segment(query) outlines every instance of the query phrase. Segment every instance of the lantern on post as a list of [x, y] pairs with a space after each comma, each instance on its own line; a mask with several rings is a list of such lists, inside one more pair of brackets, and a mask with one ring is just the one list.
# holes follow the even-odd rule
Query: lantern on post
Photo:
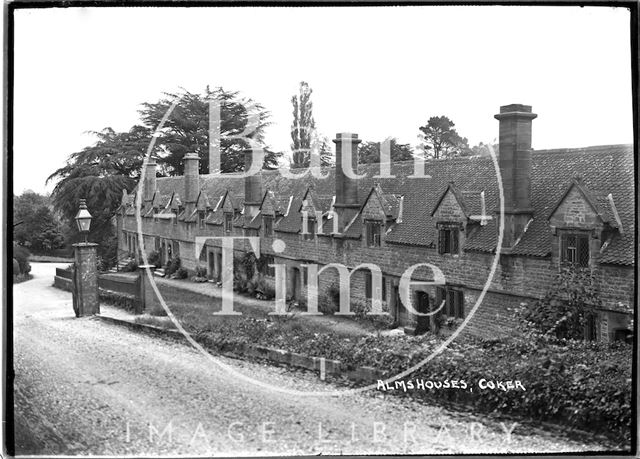
[[100, 309], [98, 284], [97, 261], [97, 248], [98, 244], [88, 242], [88, 235], [91, 223], [92, 217], [87, 208], [85, 199], [80, 199], [80, 207], [75, 217], [79, 232], [84, 235], [84, 242], [73, 244], [75, 255], [72, 287], [74, 311], [77, 317], [82, 317], [100, 313]]
[[88, 235], [92, 218], [92, 217], [87, 208], [85, 199], [80, 199], [80, 207], [78, 212], [75, 218], [78, 228], [79, 232], [84, 235], [84, 242], [87, 243], [88, 241]]

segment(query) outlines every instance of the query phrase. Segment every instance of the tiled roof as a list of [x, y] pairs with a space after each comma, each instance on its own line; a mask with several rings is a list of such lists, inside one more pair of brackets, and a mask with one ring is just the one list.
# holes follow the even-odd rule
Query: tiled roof
[[[634, 261], [634, 186], [632, 145], [613, 145], [572, 149], [541, 150], [532, 152], [532, 202], [534, 217], [520, 241], [513, 249], [514, 254], [537, 256], [550, 255], [552, 234], [547, 220], [552, 209], [577, 175], [595, 199], [601, 212], [609, 218], [613, 215], [609, 205], [602, 200], [611, 193], [623, 227], [623, 234], [615, 236], [602, 254], [602, 262], [632, 265]], [[433, 246], [436, 240], [436, 226], [430, 212], [450, 182], [459, 190], [470, 213], [481, 213], [480, 193], [484, 191], [486, 213], [493, 217], [498, 206], [498, 192], [496, 174], [492, 159], [487, 157], [471, 157], [425, 161], [425, 172], [430, 178], [408, 178], [414, 171], [413, 161], [392, 164], [392, 173], [396, 178], [374, 178], [379, 172], [375, 165], [359, 165], [358, 172], [367, 176], [358, 181], [358, 196], [363, 201], [373, 186], [379, 185], [386, 199], [403, 196], [403, 211], [402, 222], [394, 225], [386, 237], [387, 243]], [[316, 196], [321, 197], [323, 208], [335, 192], [334, 169], [322, 169], [329, 176], [321, 180], [310, 176], [300, 179], [285, 178], [276, 171], [262, 171], [263, 189], [273, 191], [276, 199], [287, 207], [292, 195], [293, 199], [288, 215], [276, 224], [275, 231], [298, 232], [301, 224], [300, 208], [305, 191], [311, 185]], [[199, 182], [215, 203], [229, 189], [237, 203], [242, 202], [244, 188], [243, 179], [236, 174], [202, 175]], [[492, 218], [466, 241], [465, 250], [494, 251], [497, 239], [496, 221]], [[163, 196], [182, 189], [182, 177], [157, 178], [158, 190]], [[349, 230], [349, 234], [358, 232], [359, 226], [355, 223]]]

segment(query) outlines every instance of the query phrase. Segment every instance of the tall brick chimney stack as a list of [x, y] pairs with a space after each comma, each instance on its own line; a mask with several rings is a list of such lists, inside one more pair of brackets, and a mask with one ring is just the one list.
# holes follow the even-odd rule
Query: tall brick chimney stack
[[149, 209], [152, 205], [153, 198], [156, 190], [156, 161], [151, 157], [147, 163], [144, 176], [143, 191], [143, 205], [145, 209]]
[[200, 159], [198, 154], [194, 153], [188, 153], [183, 157], [184, 167], [184, 193], [181, 197], [184, 204], [186, 215], [189, 215], [195, 210], [197, 197], [199, 192], [199, 163]]
[[532, 113], [532, 106], [518, 104], [512, 104], [499, 107], [501, 112], [494, 117], [499, 120], [499, 163], [504, 192], [505, 222], [502, 250], [503, 253], [508, 253], [519, 237], [523, 234], [525, 226], [533, 216], [533, 209], [531, 203], [531, 179], [532, 161], [531, 156], [532, 120], [536, 118], [538, 114]]
[[[252, 219], [258, 213], [263, 195], [262, 188], [262, 179], [261, 172], [245, 177], [244, 182], [245, 187], [244, 194], [244, 203], [245, 215]], [[243, 151], [244, 155], [245, 173], [250, 170], [254, 157], [254, 153], [252, 149], [248, 148]]]
[[[336, 145], [336, 168], [335, 173], [336, 191], [336, 195], [334, 207], [338, 216], [338, 228], [339, 232], [343, 232], [345, 226], [349, 224], [351, 220], [356, 214], [360, 206], [358, 199], [358, 186], [357, 179], [348, 177], [345, 173], [344, 166], [350, 166], [353, 174], [357, 174], [358, 154], [358, 145], [361, 141], [357, 134], [349, 133], [338, 133], [333, 141]], [[343, 154], [350, 149], [351, 152], [350, 163], [343, 165]]]

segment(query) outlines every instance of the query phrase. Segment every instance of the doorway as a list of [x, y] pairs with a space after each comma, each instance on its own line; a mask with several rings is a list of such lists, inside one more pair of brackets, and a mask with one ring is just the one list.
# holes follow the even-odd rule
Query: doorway
[[[429, 298], [427, 293], [420, 291], [416, 292], [417, 302], [417, 311], [420, 313], [428, 313], [430, 309], [429, 306]], [[417, 334], [422, 334], [430, 330], [430, 316], [417, 316], [417, 324], [415, 332]]]
[[208, 250], [207, 255], [208, 271], [208, 275], [209, 279], [214, 279], [215, 273], [215, 262], [214, 253]]

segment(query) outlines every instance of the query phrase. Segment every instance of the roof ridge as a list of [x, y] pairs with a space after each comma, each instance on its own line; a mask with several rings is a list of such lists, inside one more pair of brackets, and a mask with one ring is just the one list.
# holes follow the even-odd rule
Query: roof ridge
[[626, 150], [633, 150], [633, 144], [625, 143], [623, 144], [610, 144], [590, 146], [546, 149], [541, 149], [539, 150], [533, 149], [531, 153], [538, 154], [573, 154], [577, 153], [608, 154], [615, 154], [626, 153]]

